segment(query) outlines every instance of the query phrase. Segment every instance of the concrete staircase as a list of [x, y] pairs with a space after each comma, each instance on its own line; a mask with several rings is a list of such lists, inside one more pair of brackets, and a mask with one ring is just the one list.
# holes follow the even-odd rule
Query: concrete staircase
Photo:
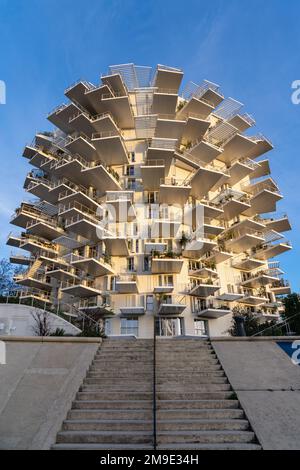
[[156, 386], [157, 408], [157, 448], [166, 450], [170, 449], [223, 450], [227, 449], [256, 450], [260, 448], [245, 416], [211, 345], [208, 341], [199, 339], [175, 338], [158, 338], [156, 344]]
[[153, 340], [117, 338], [119, 339], [105, 339], [95, 356], [83, 384], [78, 392], [61, 430], [58, 434], [56, 443], [52, 449], [98, 449], [119, 450], [153, 449]]
[[[156, 338], [156, 421], [158, 450], [178, 449], [219, 450], [227, 449], [256, 450], [260, 449], [256, 439], [210, 343], [205, 340], [189, 338]], [[63, 425], [53, 449], [91, 449], [124, 450], [154, 449], [153, 424], [153, 340], [119, 339], [105, 339], [97, 352]]]

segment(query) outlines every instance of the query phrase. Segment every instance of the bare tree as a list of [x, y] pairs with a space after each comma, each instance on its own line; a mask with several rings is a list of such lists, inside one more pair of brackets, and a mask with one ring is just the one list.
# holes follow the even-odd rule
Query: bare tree
[[50, 317], [49, 312], [40, 310], [35, 310], [37, 311], [32, 311], [30, 312], [35, 322], [34, 326], [32, 326], [33, 333], [37, 336], [48, 336], [51, 334], [51, 330]]

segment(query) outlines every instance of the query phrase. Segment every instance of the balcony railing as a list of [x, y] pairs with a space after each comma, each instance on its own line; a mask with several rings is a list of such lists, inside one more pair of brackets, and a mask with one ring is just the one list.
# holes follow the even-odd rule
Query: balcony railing
[[210, 299], [210, 300], [203, 301], [199, 303], [195, 302], [192, 306], [192, 313], [196, 314], [200, 314], [205, 311], [209, 309], [218, 310], [228, 310], [228, 314], [230, 312], [230, 308], [226, 304], [222, 304], [221, 302], [214, 299]]
[[190, 181], [187, 179], [181, 179], [173, 177], [168, 177], [164, 178], [161, 178], [160, 181], [160, 185], [166, 185], [180, 187], [189, 187], [190, 185]]

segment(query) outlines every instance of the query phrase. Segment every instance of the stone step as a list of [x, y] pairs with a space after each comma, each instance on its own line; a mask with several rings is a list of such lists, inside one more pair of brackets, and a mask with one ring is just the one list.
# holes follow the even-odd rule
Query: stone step
[[207, 443], [203, 444], [199, 444], [195, 443], [191, 444], [184, 443], [184, 447], [181, 444], [166, 444], [157, 446], [157, 450], [183, 450], [181, 449], [188, 450], [209, 450], [213, 451], [220, 450], [218, 451], [225, 450], [237, 450], [244, 451], [248, 450], [251, 451], [256, 450], [261, 450], [261, 446], [257, 444], [253, 443], [217, 443], [211, 444]]
[[[116, 400], [120, 399], [125, 400], [152, 400], [153, 394], [152, 392], [138, 392], [134, 391], [126, 392], [114, 392], [109, 389], [104, 391], [95, 389], [86, 389], [76, 393], [76, 400], [85, 400], [89, 401], [94, 400]], [[202, 391], [191, 392], [189, 391], [180, 393], [172, 390], [165, 392], [157, 391], [156, 397], [157, 401], [162, 400], [167, 400], [171, 397], [172, 399], [181, 400], [211, 399], [215, 400], [220, 399], [230, 399], [232, 395], [232, 391], [200, 392]]]
[[208, 383], [214, 384], [221, 383], [228, 384], [228, 379], [225, 377], [221, 377], [193, 376], [189, 376], [183, 377], [181, 376], [177, 378], [173, 376], [169, 376], [165, 377], [163, 375], [159, 375], [156, 379], [156, 383], [158, 384], [162, 384], [175, 383], [179, 385], [184, 385], [188, 386], [194, 384], [210, 384]]
[[157, 432], [157, 441], [159, 445], [168, 444], [182, 444], [185, 450], [185, 443], [200, 443], [211, 444], [216, 443], [220, 444], [225, 443], [252, 443], [255, 437], [254, 433], [250, 431], [196, 431], [193, 430], [189, 431], [161, 431]]
[[209, 408], [204, 409], [157, 409], [157, 420], [168, 420], [173, 419], [177, 420], [184, 419], [239, 419], [244, 419], [244, 413], [242, 409], [232, 409], [228, 408], [228, 409], [217, 408], [213, 409]]
[[212, 378], [217, 377], [226, 378], [225, 374], [223, 370], [218, 370], [209, 372], [203, 371], [199, 371], [189, 372], [185, 373], [185, 371], [180, 371], [179, 375], [176, 370], [176, 374], [175, 375], [172, 371], [162, 373], [159, 369], [157, 372], [156, 370], [156, 376], [157, 378], [162, 377], [169, 377], [167, 378], [173, 377], [177, 377], [178, 375], [183, 378], [184, 381], [192, 376], [195, 376], [199, 378], [204, 378], [204, 377], [208, 378]]
[[176, 371], [176, 375], [179, 375], [181, 371], [184, 371], [190, 373], [197, 372], [195, 371], [202, 372], [209, 372], [219, 370], [223, 370], [220, 364], [213, 364], [197, 365], [199, 364], [193, 365], [188, 364], [184, 367], [183, 363], [182, 365], [181, 363], [177, 369], [176, 364], [174, 364], [167, 366], [163, 367], [159, 363], [156, 368], [157, 373], [160, 372], [162, 373], [169, 372], [172, 370]]
[[197, 365], [201, 365], [205, 368], [205, 365], [212, 365], [219, 364], [219, 363], [218, 359], [213, 359], [193, 358], [193, 360], [178, 358], [178, 360], [177, 360], [171, 356], [168, 360], [162, 360], [156, 359], [156, 361], [158, 369], [165, 367], [169, 368], [173, 366], [175, 371], [177, 363], [178, 365], [183, 367], [188, 364], [196, 366]]
[[201, 409], [205, 408], [214, 409], [220, 408], [224, 409], [229, 408], [238, 408], [239, 404], [238, 400], [208, 400], [205, 399], [201, 400], [160, 400], [157, 404], [157, 408], [161, 410], [164, 409]]
[[150, 445], [153, 439], [153, 435], [152, 431], [145, 431], [141, 432], [129, 431], [124, 432], [118, 431], [62, 431], [57, 434], [57, 443], [79, 443], [122, 444], [146, 444]]
[[99, 386], [99, 390], [115, 389], [126, 390], [133, 390], [136, 386], [136, 391], [140, 391], [144, 389], [149, 389], [148, 391], [152, 390], [152, 382], [150, 379], [146, 381], [141, 379], [140, 381], [133, 379], [123, 380], [122, 378], [118, 379], [108, 379], [94, 378], [92, 377], [84, 379], [83, 384], [85, 385], [96, 384]]
[[124, 409], [122, 410], [131, 409], [138, 409], [147, 410], [152, 409], [153, 405], [152, 400], [96, 400], [84, 401], [78, 400], [74, 400], [72, 404], [72, 409], [93, 409], [97, 410], [106, 409]]
[[131, 394], [135, 392], [144, 393], [152, 393], [153, 388], [151, 387], [147, 390], [137, 390], [134, 382], [132, 382], [130, 387], [126, 388], [122, 387], [122, 383], [120, 381], [120, 385], [116, 388], [115, 386], [113, 391], [111, 387], [105, 387], [98, 383], [94, 384], [95, 383], [89, 384], [83, 383], [80, 387], [79, 391], [81, 392], [86, 391], [96, 391], [109, 394], [110, 393], [118, 393], [121, 395], [124, 393], [129, 393]]
[[131, 374], [128, 376], [119, 376], [118, 374], [114, 376], [107, 376], [106, 374], [102, 374], [98, 372], [88, 372], [86, 376], [86, 378], [96, 378], [100, 379], [102, 383], [113, 383], [122, 382], [127, 383], [132, 381], [133, 380], [140, 383], [143, 382], [143, 383], [147, 383], [152, 380], [152, 375], [150, 374]]
[[153, 420], [133, 420], [125, 419], [127, 420], [112, 419], [108, 420], [102, 419], [91, 419], [87, 420], [65, 420], [63, 423], [63, 431], [120, 431], [124, 432], [129, 431], [153, 431]]
[[52, 446], [52, 450], [110, 450], [134, 450], [132, 451], [139, 450], [153, 450], [153, 443], [147, 444], [106, 444], [101, 444], [87, 443], [83, 444], [73, 443], [71, 444], [65, 443], [61, 444], [55, 444]]
[[249, 422], [245, 419], [188, 419], [178, 420], [175, 419], [171, 420], [157, 420], [157, 433], [160, 433], [162, 431], [188, 431], [192, 430], [207, 431], [242, 431], [249, 430]]
[[91, 367], [87, 373], [91, 376], [95, 376], [97, 375], [103, 377], [124, 377], [124, 378], [129, 376], [136, 377], [141, 376], [148, 377], [152, 376], [153, 372], [153, 366], [151, 369], [147, 370], [143, 370], [143, 369], [136, 371], [132, 372], [132, 370], [127, 372], [126, 372], [121, 369], [118, 371], [108, 370], [104, 370], [100, 368]]
[[231, 399], [232, 395], [232, 391], [212, 391], [214, 392], [200, 391], [198, 390], [193, 392], [188, 389], [187, 391], [180, 392], [171, 389], [168, 391], [163, 391], [157, 390], [156, 395], [157, 402], [159, 403], [160, 400], [166, 400], [170, 399], [177, 400], [222, 400]]
[[104, 419], [116, 419], [120, 421], [125, 420], [151, 420], [153, 417], [152, 407], [147, 410], [139, 409], [115, 409], [117, 408], [109, 409], [111, 408], [97, 410], [95, 409], [73, 409], [68, 411], [67, 418], [69, 420], [77, 420]]
[[196, 392], [194, 391], [204, 392], [223, 391], [227, 391], [231, 390], [230, 384], [207, 383], [207, 384], [203, 383], [195, 384], [190, 384], [171, 382], [166, 382], [157, 385], [157, 391], [168, 391], [173, 390], [174, 392], [181, 391], [185, 392], [189, 391]]
[[120, 399], [125, 400], [152, 400], [153, 394], [152, 392], [132, 392], [134, 391], [126, 392], [112, 392], [110, 388], [105, 391], [99, 391], [93, 390], [85, 391], [81, 391], [76, 394], [76, 400], [89, 400], [87, 401], [96, 400], [116, 400]]

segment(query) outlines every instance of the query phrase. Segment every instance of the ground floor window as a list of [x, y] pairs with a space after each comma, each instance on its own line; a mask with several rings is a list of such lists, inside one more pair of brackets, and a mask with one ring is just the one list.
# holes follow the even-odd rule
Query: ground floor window
[[169, 318], [161, 317], [156, 320], [156, 334], [159, 336], [179, 336], [183, 334], [183, 319], [179, 318]]
[[138, 317], [132, 317], [130, 318], [121, 318], [121, 334], [124, 335], [133, 335], [138, 336]]
[[196, 320], [194, 321], [195, 331], [195, 335], [200, 336], [208, 336], [208, 325], [206, 320]]

